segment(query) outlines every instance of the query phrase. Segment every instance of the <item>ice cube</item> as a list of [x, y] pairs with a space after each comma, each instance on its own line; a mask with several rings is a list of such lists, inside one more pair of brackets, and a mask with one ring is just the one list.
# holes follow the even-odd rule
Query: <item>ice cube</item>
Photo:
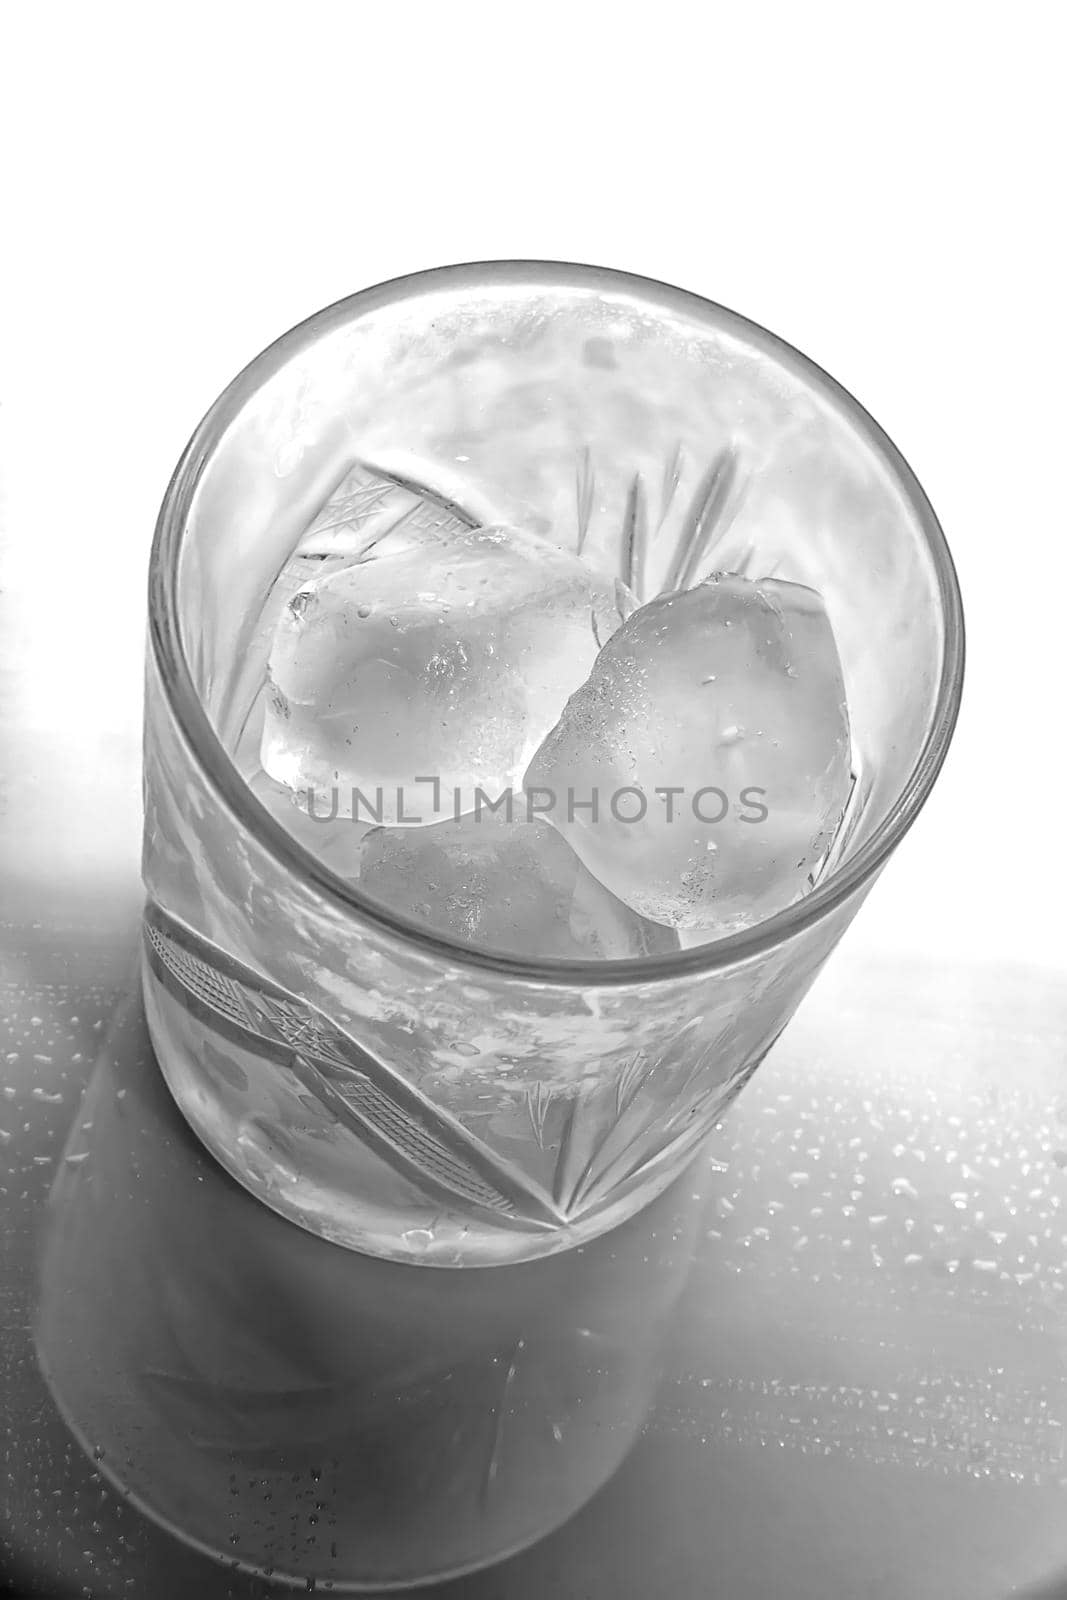
[[646, 922], [594, 880], [559, 833], [541, 820], [525, 821], [521, 795], [514, 797], [514, 813], [481, 811], [423, 828], [376, 828], [365, 838], [358, 885], [382, 904], [456, 942], [533, 958], [578, 959], [630, 959], [666, 953], [679, 948], [675, 931]]
[[498, 527], [471, 529], [456, 526], [435, 539], [412, 546], [385, 540], [360, 561], [305, 585], [288, 601], [277, 624], [269, 662], [269, 688], [261, 756], [264, 770], [291, 790], [338, 796], [339, 811], [391, 826], [423, 823], [475, 809], [478, 789], [491, 800], [520, 785], [526, 767], [573, 691], [587, 675], [600, 648], [635, 603], [624, 586], [598, 576], [575, 556], [530, 533]]
[[822, 599], [810, 588], [782, 581], [718, 574], [690, 590], [659, 598], [635, 612], [605, 645], [587, 682], [575, 693], [525, 775], [532, 802], [561, 829], [592, 874], [641, 915], [678, 928], [727, 933], [746, 927], [786, 907], [803, 893], [808, 875], [824, 855], [842, 816], [851, 783], [850, 738], [842, 668]]
[[[351, 467], [306, 529], [273, 581], [252, 634], [234, 666], [229, 702], [237, 711], [261, 693], [274, 636], [285, 607], [299, 590], [387, 547], [393, 554], [479, 525], [467, 511], [427, 487], [357, 462]], [[252, 771], [260, 767], [261, 736], [256, 741]]]

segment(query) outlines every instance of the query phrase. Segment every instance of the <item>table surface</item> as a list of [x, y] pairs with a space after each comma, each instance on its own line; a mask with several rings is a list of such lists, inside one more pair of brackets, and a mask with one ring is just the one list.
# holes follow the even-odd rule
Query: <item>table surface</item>
[[[952, 1597], [1067, 1594], [1067, 1315], [1063, 1263], [1067, 1234], [1067, 1111], [1062, 1066], [1067, 1037], [1067, 996], [1054, 974], [892, 960], [846, 940], [783, 1039], [712, 1139], [713, 1165], [698, 1164], [664, 1203], [639, 1256], [632, 1248], [610, 1290], [621, 1306], [638, 1300], [672, 1251], [686, 1278], [678, 1305], [656, 1334], [657, 1387], [640, 1435], [617, 1474], [574, 1518], [542, 1542], [491, 1571], [433, 1591], [479, 1597], [662, 1595]], [[4, 1459], [0, 1477], [8, 1593], [111, 1596], [263, 1595], [269, 1584], [209, 1560], [133, 1508], [62, 1420], [36, 1358], [42, 1221], [93, 1071], [94, 1104], [128, 1080], [156, 1139], [173, 1153], [169, 1163], [141, 1153], [121, 1176], [123, 1205], [159, 1208], [184, 1169], [237, 1192], [189, 1136], [158, 1081], [131, 993], [130, 959], [136, 935], [136, 888], [104, 905], [97, 897], [46, 918], [26, 895], [9, 900], [5, 935], [2, 1143]], [[107, 1275], [116, 1271], [105, 1246], [89, 1270], [89, 1298], [79, 1312], [93, 1372], [109, 1367], [108, 1330], [131, 1315]], [[90, 1132], [81, 1136], [98, 1170], [126, 1158]], [[305, 1237], [250, 1200], [266, 1234]], [[214, 1342], [243, 1336], [224, 1322]]]

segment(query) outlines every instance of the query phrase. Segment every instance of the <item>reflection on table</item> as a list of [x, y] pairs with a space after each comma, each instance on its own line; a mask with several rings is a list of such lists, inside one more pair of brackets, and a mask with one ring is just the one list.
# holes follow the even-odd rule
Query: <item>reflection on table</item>
[[[85, 1094], [54, 1182], [43, 1249], [37, 1343], [42, 1370], [69, 1426], [110, 1482], [185, 1541], [247, 1570], [338, 1585], [407, 1583], [483, 1565], [535, 1540], [576, 1511], [615, 1470], [639, 1431], [655, 1392], [660, 1335], [683, 1286], [700, 1215], [700, 1192], [693, 1176], [630, 1223], [579, 1251], [522, 1267], [458, 1271], [394, 1265], [332, 1246], [285, 1222], [234, 1184], [198, 1145], [173, 1105], [151, 1055], [139, 1000], [133, 995], [119, 1011]], [[669, 1220], [675, 1232], [669, 1251], [653, 1249], [656, 1230]]]

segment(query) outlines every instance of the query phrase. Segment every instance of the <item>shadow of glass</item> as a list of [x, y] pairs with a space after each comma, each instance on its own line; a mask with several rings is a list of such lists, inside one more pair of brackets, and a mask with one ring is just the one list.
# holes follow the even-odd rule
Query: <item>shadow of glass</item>
[[703, 1204], [700, 1166], [629, 1223], [583, 1248], [525, 1266], [459, 1270], [399, 1265], [341, 1250], [282, 1220], [231, 1180], [203, 1150], [172, 1103], [152, 1055], [138, 996], [119, 1008], [80, 1108], [51, 1193], [41, 1254], [36, 1346], [40, 1366], [60, 1412], [98, 1472], [156, 1523], [231, 1569], [336, 1589], [411, 1585], [485, 1566], [527, 1546], [572, 1516], [614, 1473], [638, 1435], [655, 1392], [660, 1348], [691, 1263]]

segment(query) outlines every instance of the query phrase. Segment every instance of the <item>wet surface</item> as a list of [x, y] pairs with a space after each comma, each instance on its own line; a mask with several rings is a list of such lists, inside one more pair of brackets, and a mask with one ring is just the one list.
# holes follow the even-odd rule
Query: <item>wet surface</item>
[[278, 1585], [243, 1568], [274, 1562], [295, 1584], [316, 1571], [318, 1589], [387, 1572], [408, 1577], [465, 1538], [467, 1556], [528, 1538], [539, 1523], [565, 1523], [504, 1564], [428, 1591], [483, 1600], [532, 1596], [917, 1597], [1057, 1595], [1067, 1583], [1067, 1326], [1063, 1264], [1067, 1256], [1067, 995], [1055, 974], [879, 962], [844, 946], [712, 1142], [711, 1155], [637, 1223], [537, 1277], [392, 1268], [320, 1244], [265, 1211], [214, 1168], [168, 1102], [127, 994], [133, 934], [125, 908], [60, 928], [26, 918], [6, 925], [0, 1123], [3, 1446], [0, 1467], [3, 1593], [65, 1596], [269, 1596]]

